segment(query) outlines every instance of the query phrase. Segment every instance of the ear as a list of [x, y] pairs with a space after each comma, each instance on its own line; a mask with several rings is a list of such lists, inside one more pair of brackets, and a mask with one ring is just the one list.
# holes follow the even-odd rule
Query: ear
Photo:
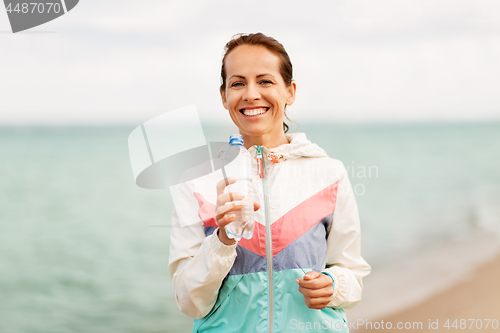
[[223, 105], [226, 110], [228, 109], [227, 106], [226, 94], [224, 90], [223, 91], [221, 87], [220, 90], [220, 91], [222, 102]]
[[294, 80], [293, 79], [289, 87], [287, 87], [287, 94], [286, 105], [291, 106], [293, 103], [295, 99], [296, 91], [296, 84]]

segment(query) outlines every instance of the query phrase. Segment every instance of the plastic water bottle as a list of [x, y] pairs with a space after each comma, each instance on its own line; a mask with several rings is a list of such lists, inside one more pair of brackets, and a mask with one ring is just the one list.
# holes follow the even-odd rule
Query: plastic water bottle
[[227, 236], [238, 241], [243, 237], [249, 239], [252, 237], [254, 228], [254, 218], [252, 180], [251, 156], [247, 149], [243, 146], [243, 141], [242, 136], [238, 134], [230, 135], [229, 148], [225, 153], [223, 157], [223, 167], [222, 169], [225, 180], [229, 177], [236, 178], [236, 182], [225, 187], [225, 193], [239, 193], [246, 196], [240, 201], [232, 201], [237, 204], [242, 203], [243, 205], [242, 210], [233, 211], [236, 219], [225, 227]]

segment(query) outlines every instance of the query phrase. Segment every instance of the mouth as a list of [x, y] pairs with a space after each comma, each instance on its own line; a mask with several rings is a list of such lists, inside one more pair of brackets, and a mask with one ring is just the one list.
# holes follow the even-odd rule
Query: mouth
[[265, 113], [270, 109], [267, 107], [260, 107], [256, 108], [243, 108], [239, 110], [239, 112], [246, 116], [255, 116], [260, 115]]

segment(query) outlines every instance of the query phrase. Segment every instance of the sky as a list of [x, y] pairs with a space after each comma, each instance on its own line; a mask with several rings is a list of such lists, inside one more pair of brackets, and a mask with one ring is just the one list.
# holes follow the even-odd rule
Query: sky
[[294, 66], [294, 78], [297, 84], [297, 97], [293, 106], [286, 110], [295, 122], [361, 122], [500, 121], [500, 2], [496, 0], [467, 1], [459, 0], [398, 0], [232, 1], [105, 0], [101, 1], [81, 0], [74, 9], [53, 21], [20, 33], [12, 34], [6, 12], [0, 9], [0, 125], [107, 125], [138, 124], [169, 111], [195, 104], [203, 123], [229, 123], [230, 119], [220, 100], [220, 66], [224, 44], [235, 34], [242, 32], [262, 32], [279, 40], [286, 47]]

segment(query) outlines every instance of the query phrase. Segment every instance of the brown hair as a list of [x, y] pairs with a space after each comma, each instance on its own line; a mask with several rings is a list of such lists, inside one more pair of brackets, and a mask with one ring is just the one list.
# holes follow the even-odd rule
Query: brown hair
[[[238, 46], [243, 45], [258, 45], [263, 46], [281, 59], [279, 71], [287, 87], [291, 85], [293, 78], [293, 69], [291, 61], [288, 54], [282, 44], [275, 39], [260, 33], [246, 34], [241, 33], [234, 35], [231, 39], [225, 46], [221, 69], [221, 84], [220, 89], [225, 92], [226, 88], [226, 74], [225, 61], [229, 53]], [[285, 133], [288, 131], [289, 127], [286, 123], [283, 123], [283, 128]], [[290, 120], [286, 114], [285, 112], [285, 117]]]

